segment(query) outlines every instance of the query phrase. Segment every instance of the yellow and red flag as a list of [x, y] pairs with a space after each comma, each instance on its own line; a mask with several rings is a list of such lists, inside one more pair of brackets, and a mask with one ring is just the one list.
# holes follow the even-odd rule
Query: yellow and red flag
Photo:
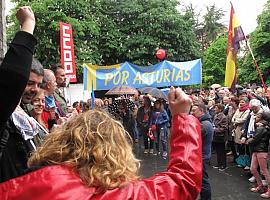
[[234, 88], [237, 79], [237, 75], [236, 70], [237, 72], [236, 65], [236, 55], [240, 47], [240, 46], [239, 42], [244, 39], [245, 39], [245, 36], [241, 26], [239, 22], [236, 17], [234, 9], [232, 3], [231, 5], [230, 19], [229, 26], [228, 38], [227, 47], [227, 57], [226, 62], [225, 81], [225, 86], [230, 88]]

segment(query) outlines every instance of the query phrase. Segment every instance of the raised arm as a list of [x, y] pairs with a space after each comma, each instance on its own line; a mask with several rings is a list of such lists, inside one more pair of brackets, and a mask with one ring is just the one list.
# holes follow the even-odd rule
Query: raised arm
[[170, 109], [172, 113], [172, 133], [170, 145], [171, 147], [170, 158], [167, 171], [158, 174], [148, 179], [143, 180], [138, 183], [134, 183], [134, 189], [133, 196], [141, 196], [142, 199], [167, 199], [188, 200], [192, 200], [196, 199], [201, 189], [202, 177], [202, 160], [201, 137], [201, 130], [199, 121], [195, 117], [188, 115], [191, 104], [191, 99], [180, 89], [171, 88], [169, 95]]
[[17, 33], [10, 45], [10, 46], [0, 67], [0, 111], [1, 109], [0, 118], [0, 132], [3, 127], [5, 123], [12, 113], [19, 102], [28, 81], [31, 67], [32, 59], [34, 48], [37, 42], [33, 35], [35, 24], [35, 18], [33, 13], [30, 7], [21, 7], [17, 12], [16, 16], [21, 26], [21, 31], [17, 32]]

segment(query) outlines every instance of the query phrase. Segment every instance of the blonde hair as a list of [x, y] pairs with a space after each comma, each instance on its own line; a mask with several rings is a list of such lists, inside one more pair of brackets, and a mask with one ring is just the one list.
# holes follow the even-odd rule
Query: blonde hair
[[78, 173], [85, 184], [90, 187], [97, 187], [99, 192], [120, 187], [130, 182], [131, 181], [138, 180], [138, 175], [139, 162], [135, 157], [132, 151], [131, 139], [127, 132], [124, 129], [121, 123], [115, 120], [105, 113], [97, 110], [90, 110], [75, 117], [62, 126], [56, 129], [49, 135], [48, 135], [43, 144], [30, 158], [28, 162], [28, 166], [40, 166], [61, 165], [70, 166]]

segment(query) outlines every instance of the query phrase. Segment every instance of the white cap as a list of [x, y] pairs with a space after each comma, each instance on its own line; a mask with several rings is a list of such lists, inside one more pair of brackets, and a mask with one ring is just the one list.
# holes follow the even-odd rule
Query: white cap
[[252, 107], [258, 107], [262, 104], [261, 103], [258, 99], [252, 99], [249, 104], [251, 108]]

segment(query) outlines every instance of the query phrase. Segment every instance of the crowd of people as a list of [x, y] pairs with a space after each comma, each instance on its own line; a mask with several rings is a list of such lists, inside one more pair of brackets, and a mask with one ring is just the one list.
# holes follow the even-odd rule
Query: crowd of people
[[[21, 25], [21, 29], [14, 38], [0, 68], [0, 102], [1, 109], [0, 118], [0, 193], [1, 199], [104, 199], [112, 198], [117, 199], [172, 199], [195, 200], [200, 193], [200, 200], [211, 200], [212, 193], [207, 169], [210, 164], [219, 171], [227, 170], [228, 156], [232, 156], [234, 162], [245, 170], [249, 170], [254, 175], [248, 180], [257, 184], [249, 190], [253, 192], [262, 192], [261, 197], [270, 199], [270, 176], [267, 166], [268, 151], [270, 135], [270, 90], [265, 91], [262, 87], [243, 88], [235, 91], [223, 87], [196, 90], [188, 89], [184, 91], [172, 87], [169, 92], [167, 101], [150, 95], [144, 95], [139, 92], [132, 96], [125, 96], [117, 98], [90, 99], [86, 102], [78, 101], [69, 106], [65, 98], [65, 92], [66, 82], [64, 69], [60, 66], [52, 66], [48, 69], [44, 69], [40, 62], [32, 56], [37, 42], [33, 35], [35, 24], [35, 17], [30, 7], [23, 7], [18, 10], [16, 17]], [[155, 156], [161, 155], [164, 159], [169, 159], [167, 171], [146, 179], [141, 179], [138, 174], [139, 162], [135, 157], [132, 150], [132, 144], [142, 141], [143, 153]], [[216, 152], [217, 161], [211, 160], [213, 150]]]
[[[0, 196], [2, 200], [13, 199], [27, 200], [32, 199], [135, 199], [196, 199], [201, 188], [202, 176], [201, 141], [200, 126], [198, 120], [189, 114], [191, 99], [179, 88], [170, 88], [169, 101], [172, 116], [172, 124], [168, 170], [144, 180], [138, 174], [140, 165], [133, 152], [132, 145], [132, 140], [136, 141], [133, 132], [134, 128], [129, 128], [131, 124], [136, 124], [136, 118], [142, 110], [142, 123], [158, 135], [164, 135], [164, 130], [168, 121], [168, 117], [160, 100], [155, 101], [154, 108], [150, 107], [149, 97], [143, 98], [141, 109], [139, 107], [136, 115], [136, 105], [130, 113], [126, 99], [120, 99], [114, 116], [108, 113], [110, 109], [105, 109], [111, 102], [95, 99], [96, 109], [89, 109], [89, 104], [81, 108], [80, 103], [74, 103], [74, 108], [68, 106], [63, 94], [65, 85], [64, 70], [60, 67], [52, 67], [46, 70], [37, 59], [33, 59], [33, 54], [37, 41], [33, 35], [35, 24], [35, 17], [30, 7], [20, 7], [16, 15], [22, 29], [15, 36], [0, 66], [0, 168]], [[167, 157], [167, 143], [162, 140], [163, 154]], [[158, 153], [159, 143], [156, 138], [155, 143], [156, 152]], [[153, 143], [148, 152], [153, 153]], [[144, 101], [149, 105], [143, 106]], [[192, 134], [184, 130], [189, 129]]]
[[[207, 167], [210, 161], [212, 166], [220, 171], [227, 170], [227, 157], [231, 156], [234, 163], [245, 170], [249, 170], [253, 176], [248, 180], [251, 182], [256, 182], [256, 185], [249, 190], [253, 192], [263, 193], [260, 196], [264, 198], [270, 198], [270, 184], [269, 173], [267, 166], [268, 151], [270, 135], [270, 130], [269, 126], [270, 120], [269, 106], [270, 98], [270, 88], [266, 90], [258, 86], [257, 87], [243, 88], [232, 93], [228, 88], [202, 89], [191, 92], [191, 96], [193, 100], [193, 104], [191, 113], [198, 118], [201, 123], [202, 128], [203, 154], [203, 178], [202, 197], [206, 195], [204, 199], [211, 199], [211, 188], [207, 171]], [[211, 159], [211, 151], [215, 151], [217, 159], [216, 162]]]

